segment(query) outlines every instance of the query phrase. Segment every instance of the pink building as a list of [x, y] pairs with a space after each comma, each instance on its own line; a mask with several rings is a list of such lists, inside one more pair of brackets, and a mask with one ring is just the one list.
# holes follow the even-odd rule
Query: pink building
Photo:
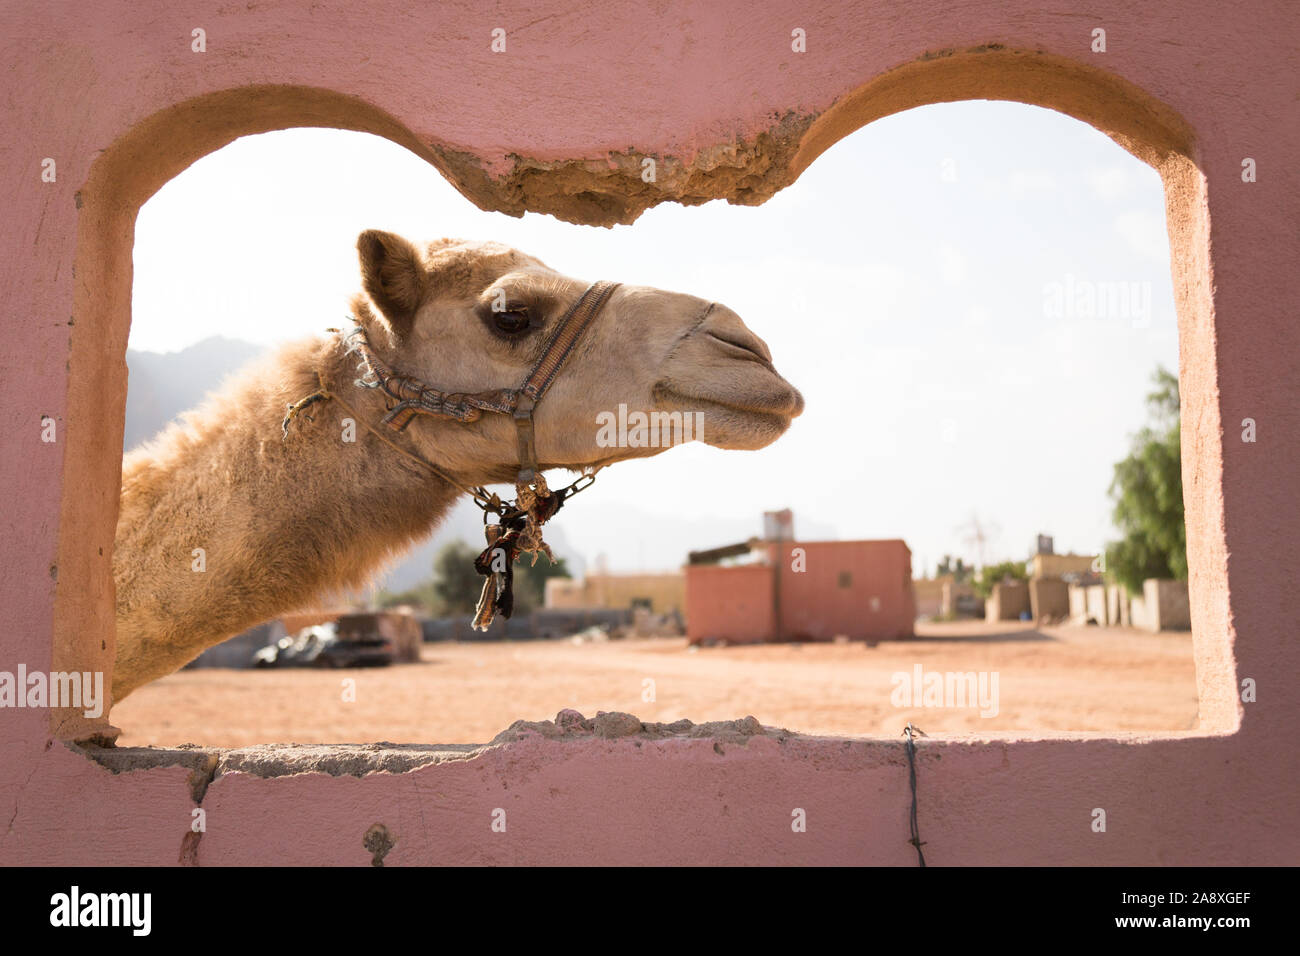
[[841, 635], [860, 640], [877, 640], [912, 636], [916, 610], [911, 575], [911, 552], [901, 539], [883, 540], [765, 543], [756, 546], [766, 552], [764, 563], [729, 566], [694, 564], [686, 568], [687, 634], [693, 644], [714, 638], [737, 644], [781, 640], [829, 640]]

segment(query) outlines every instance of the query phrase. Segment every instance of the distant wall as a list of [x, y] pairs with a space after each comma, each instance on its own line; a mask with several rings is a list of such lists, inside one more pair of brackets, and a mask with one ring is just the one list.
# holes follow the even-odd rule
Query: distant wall
[[1084, 587], [1086, 615], [1096, 621], [1099, 625], [1108, 626], [1115, 622], [1110, 619], [1110, 606], [1107, 596], [1107, 589], [1105, 585], [1095, 584]]
[[630, 608], [634, 601], [649, 601], [649, 608], [654, 614], [685, 611], [685, 576], [681, 571], [657, 574], [588, 574], [581, 580], [553, 578], [546, 580], [545, 607], [552, 609], [598, 608]]
[[1165, 630], [1187, 630], [1191, 628], [1187, 583], [1171, 580], [1148, 579], [1144, 581], [1142, 595], [1131, 597], [1130, 614], [1133, 626], [1153, 632]]
[[1022, 581], [1004, 582], [993, 585], [990, 596], [985, 603], [986, 621], [1004, 621], [1019, 620], [1022, 613], [1030, 611], [1031, 607], [1028, 585]]
[[449, 616], [422, 622], [422, 629], [424, 641], [476, 641], [554, 639], [569, 637], [594, 626], [608, 631], [629, 626], [635, 621], [631, 609], [591, 608], [537, 609], [527, 614], [516, 614], [508, 619], [498, 616], [484, 632], [473, 628], [474, 616], [469, 614]]
[[972, 585], [968, 582], [958, 583], [951, 580], [943, 582], [941, 613], [945, 618], [960, 614], [968, 614], [978, 618], [984, 618], [987, 609], [985, 600], [977, 595]]
[[1131, 626], [1130, 603], [1126, 589], [1123, 585], [1115, 584], [1106, 585], [1106, 596], [1108, 612], [1108, 618], [1111, 624], [1126, 627]]
[[686, 568], [686, 612], [687, 634], [692, 643], [717, 640], [735, 643], [751, 643], [770, 639], [774, 635], [773, 576], [772, 569], [766, 565], [757, 564], [731, 567], [704, 565], [693, 565]]
[[937, 578], [927, 579], [914, 579], [913, 584], [913, 591], [916, 604], [916, 613], [918, 618], [933, 617], [941, 614], [943, 609], [943, 597], [945, 584], [951, 580], [952, 575], [945, 575]]
[[[798, 542], [770, 548], [777, 556], [781, 590], [782, 636], [796, 639], [829, 640], [839, 635], [854, 639], [880, 640], [912, 636], [916, 613], [910, 550], [902, 540], [869, 540], [857, 541]], [[794, 549], [802, 549], [804, 570], [798, 571]]]
[[1031, 615], [1035, 621], [1054, 620], [1062, 620], [1069, 617], [1069, 587], [1063, 580], [1052, 578], [1032, 578], [1028, 584]]
[[1031, 558], [1031, 578], [1059, 578], [1066, 574], [1081, 574], [1090, 571], [1096, 559], [1096, 555], [1053, 554], [1049, 555], [1037, 554]]
[[[841, 636], [864, 641], [912, 636], [917, 607], [912, 589], [910, 551], [901, 540], [874, 541], [795, 542], [765, 546], [770, 563], [732, 566], [694, 565], [687, 566], [687, 633], [693, 642], [717, 639], [738, 642], [770, 640], [829, 640]], [[774, 627], [779, 608], [780, 629]]]

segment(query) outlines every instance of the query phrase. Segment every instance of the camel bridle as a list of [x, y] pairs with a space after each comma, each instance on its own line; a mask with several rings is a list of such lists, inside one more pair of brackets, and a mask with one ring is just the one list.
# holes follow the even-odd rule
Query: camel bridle
[[[602, 280], [592, 283], [564, 314], [521, 386], [474, 393], [446, 392], [411, 376], [396, 374], [374, 351], [360, 323], [342, 338], [347, 352], [360, 355], [362, 376], [353, 382], [357, 387], [382, 391], [387, 412], [380, 423], [402, 433], [417, 415], [427, 415], [467, 423], [477, 421], [485, 411], [509, 415], [516, 426], [518, 466], [515, 501], [508, 502], [481, 486], [466, 487], [424, 457], [407, 450], [354, 414], [377, 438], [469, 495], [483, 512], [488, 546], [475, 561], [476, 570], [487, 576], [475, 615], [474, 628], [486, 631], [499, 610], [508, 619], [513, 607], [512, 587], [514, 558], [521, 552], [544, 553], [554, 559], [541, 534], [541, 526], [555, 514], [567, 498], [591, 486], [596, 474], [591, 470], [566, 487], [551, 491], [547, 486], [536, 451], [534, 412], [580, 341], [620, 283]], [[283, 435], [287, 439], [290, 423], [311, 403], [336, 398], [351, 412], [346, 402], [329, 390], [319, 372], [320, 390], [290, 406], [283, 423]], [[496, 515], [498, 521], [489, 523], [489, 515]]]
[[416, 415], [427, 414], [467, 423], [479, 419], [482, 410], [510, 415], [517, 428], [519, 466], [517, 484], [531, 484], [541, 471], [536, 452], [533, 413], [581, 339], [619, 283], [601, 280], [590, 285], [562, 317], [526, 379], [518, 388], [472, 393], [448, 393], [408, 376], [395, 375], [371, 349], [363, 327], [354, 328], [345, 339], [362, 358], [366, 374], [356, 382], [360, 387], [381, 389], [393, 402], [381, 422], [398, 431], [403, 431]]

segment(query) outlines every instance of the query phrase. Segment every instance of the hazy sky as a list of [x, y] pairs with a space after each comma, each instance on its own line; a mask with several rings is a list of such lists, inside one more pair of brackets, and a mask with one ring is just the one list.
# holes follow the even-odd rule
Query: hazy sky
[[778, 370], [804, 392], [807, 411], [775, 445], [758, 452], [729, 452], [695, 444], [606, 470], [595, 487], [563, 512], [564, 536], [588, 561], [603, 553], [615, 571], [680, 566], [687, 550], [725, 544], [759, 531], [762, 510], [794, 508], [796, 535], [806, 538], [904, 538], [918, 573], [947, 553], [976, 556], [963, 528], [975, 514], [992, 529], [987, 558], [1025, 558], [1038, 531], [1055, 535], [1057, 550], [1096, 551], [1112, 534], [1107, 486], [1145, 414], [1143, 399], [1156, 364], [1177, 369], [1177, 334], [1159, 175], [1089, 126], [1048, 110], [1009, 103], [969, 102], [925, 107], [880, 120], [831, 148], [793, 185], [761, 207], [661, 205], [629, 227], [586, 228], [531, 214], [521, 219], [479, 211], [422, 161], [387, 140], [345, 131], [300, 129], [244, 138], [200, 161], [165, 186], [141, 210], [137, 224], [131, 348], [175, 351], [215, 334], [271, 345], [341, 324], [358, 279], [355, 238], [363, 228], [384, 228], [418, 239], [454, 236], [500, 240], [580, 279], [607, 278], [687, 292], [730, 305], [770, 345]]

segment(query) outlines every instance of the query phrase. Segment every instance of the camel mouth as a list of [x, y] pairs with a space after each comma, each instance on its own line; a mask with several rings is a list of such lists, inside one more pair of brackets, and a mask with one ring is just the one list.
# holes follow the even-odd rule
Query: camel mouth
[[804, 411], [803, 394], [773, 371], [767, 388], [749, 388], [729, 394], [707, 390], [682, 388], [678, 383], [665, 380], [655, 384], [653, 398], [668, 411], [705, 411], [711, 409], [738, 415], [749, 415], [777, 420], [787, 425]]
[[652, 394], [662, 410], [695, 415], [703, 427], [698, 439], [714, 446], [731, 449], [754, 449], [764, 447], [783, 434], [805, 406], [802, 394], [776, 371], [768, 345], [748, 328], [732, 310], [713, 303], [700, 323], [687, 331], [667, 359]]
[[695, 390], [684, 391], [662, 381], [655, 387], [653, 397], [659, 410], [695, 416], [695, 439], [715, 447], [737, 450], [752, 450], [765, 447], [781, 436], [803, 409], [803, 395], [772, 372], [770, 377], [780, 383], [784, 388], [726, 396], [714, 393], [704, 395]]

